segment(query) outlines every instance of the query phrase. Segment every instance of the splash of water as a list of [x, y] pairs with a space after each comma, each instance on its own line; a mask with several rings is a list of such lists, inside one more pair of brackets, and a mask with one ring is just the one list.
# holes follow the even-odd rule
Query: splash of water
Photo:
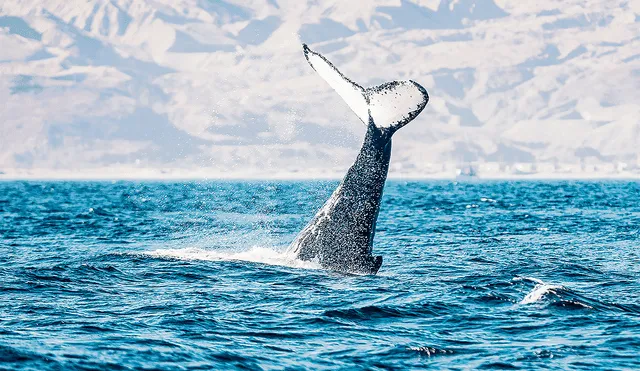
[[160, 258], [170, 258], [184, 260], [232, 261], [243, 261], [296, 268], [309, 269], [321, 269], [320, 265], [316, 262], [299, 260], [284, 252], [279, 251], [272, 248], [258, 246], [254, 246], [249, 249], [244, 251], [231, 251], [209, 250], [198, 248], [192, 248], [160, 249], [144, 253], [147, 255]]
[[544, 298], [548, 294], [557, 294], [557, 290], [563, 289], [563, 286], [558, 285], [554, 285], [548, 284], [539, 279], [528, 277], [515, 277], [512, 281], [518, 281], [522, 280], [536, 283], [532, 291], [527, 294], [520, 302], [520, 304], [530, 304], [538, 302]]

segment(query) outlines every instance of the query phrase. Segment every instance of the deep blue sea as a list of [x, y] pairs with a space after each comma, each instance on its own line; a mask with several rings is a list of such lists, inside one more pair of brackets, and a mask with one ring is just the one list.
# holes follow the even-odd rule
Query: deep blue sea
[[283, 251], [334, 189], [338, 182], [239, 182], [40, 182], [0, 181], [0, 369], [62, 370], [361, 369], [640, 369], [640, 182], [388, 182], [385, 190], [373, 252], [385, 258], [378, 276], [345, 275], [321, 270], [315, 264], [291, 260]]

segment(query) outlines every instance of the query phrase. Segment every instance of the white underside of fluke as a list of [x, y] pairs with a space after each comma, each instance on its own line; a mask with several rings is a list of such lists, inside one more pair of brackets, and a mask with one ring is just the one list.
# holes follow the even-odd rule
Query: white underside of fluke
[[380, 128], [391, 128], [395, 130], [405, 125], [419, 114], [426, 105], [429, 98], [425, 89], [414, 81], [409, 80], [389, 82], [365, 89], [345, 76], [330, 62], [323, 56], [304, 45], [305, 55], [310, 65], [344, 100], [362, 121], [365, 125], [372, 121], [374, 125]]

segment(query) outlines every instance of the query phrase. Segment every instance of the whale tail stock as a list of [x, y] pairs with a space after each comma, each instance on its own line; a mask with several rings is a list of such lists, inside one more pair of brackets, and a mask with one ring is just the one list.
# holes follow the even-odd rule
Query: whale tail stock
[[307, 45], [303, 44], [304, 55], [311, 66], [344, 100], [365, 125], [371, 125], [390, 135], [413, 120], [425, 107], [429, 99], [427, 92], [422, 86], [412, 80], [396, 81], [387, 82], [373, 87], [364, 88], [343, 75], [333, 64], [320, 54], [310, 49]]

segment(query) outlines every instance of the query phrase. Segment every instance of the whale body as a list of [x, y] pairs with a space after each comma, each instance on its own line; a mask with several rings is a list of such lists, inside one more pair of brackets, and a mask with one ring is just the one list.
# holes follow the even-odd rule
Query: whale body
[[373, 256], [372, 251], [376, 224], [391, 154], [391, 137], [399, 129], [414, 119], [425, 107], [429, 99], [427, 92], [422, 86], [411, 80], [389, 82], [369, 88], [364, 88], [347, 78], [322, 55], [309, 49], [307, 45], [303, 44], [304, 55], [311, 66], [345, 101], [367, 128], [363, 145], [354, 163], [347, 172], [342, 182], [323, 206], [289, 246], [288, 253], [301, 260], [317, 260], [323, 268], [346, 273], [376, 274], [382, 265], [382, 256]]

